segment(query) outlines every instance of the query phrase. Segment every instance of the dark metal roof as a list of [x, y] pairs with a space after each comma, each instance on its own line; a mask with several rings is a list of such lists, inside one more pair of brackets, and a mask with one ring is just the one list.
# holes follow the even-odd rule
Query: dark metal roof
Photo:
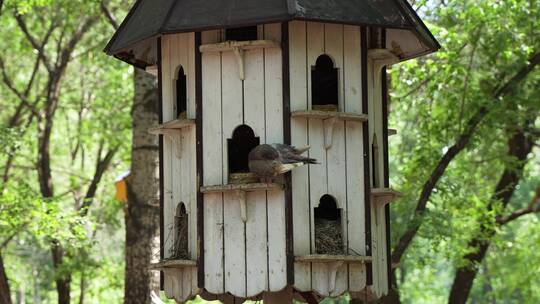
[[[136, 44], [164, 33], [187, 32], [207, 29], [232, 27], [293, 20], [305, 20], [393, 28], [409, 29], [415, 32], [428, 48], [434, 50], [438, 49], [439, 45], [424, 25], [416, 13], [405, 0], [137, 0], [126, 18], [105, 49], [107, 54], [116, 56], [124, 60], [135, 55], [126, 53]], [[134, 63], [133, 57], [129, 62]]]

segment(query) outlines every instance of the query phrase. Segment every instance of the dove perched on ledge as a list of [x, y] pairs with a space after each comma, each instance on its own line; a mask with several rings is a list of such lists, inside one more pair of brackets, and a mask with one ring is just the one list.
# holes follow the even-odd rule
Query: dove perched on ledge
[[295, 168], [308, 164], [318, 164], [318, 160], [300, 155], [310, 149], [309, 146], [302, 148], [297, 148], [284, 144], [274, 144], [270, 145], [266, 144], [261, 144], [252, 149], [248, 156], [248, 164], [250, 171], [255, 174], [264, 181], [271, 182], [272, 178], [290, 171]]

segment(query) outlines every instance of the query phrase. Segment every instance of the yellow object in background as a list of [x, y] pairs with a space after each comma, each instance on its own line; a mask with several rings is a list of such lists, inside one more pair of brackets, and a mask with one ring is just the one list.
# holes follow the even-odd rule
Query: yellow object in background
[[126, 203], [127, 201], [127, 184], [126, 180], [130, 174], [130, 171], [128, 171], [117, 177], [115, 181], [116, 194], [115, 197], [117, 200]]

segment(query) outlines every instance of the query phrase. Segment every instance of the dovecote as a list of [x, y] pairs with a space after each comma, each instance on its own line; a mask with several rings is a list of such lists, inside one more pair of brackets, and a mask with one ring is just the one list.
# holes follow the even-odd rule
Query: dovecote
[[[388, 136], [396, 133], [387, 124], [386, 67], [437, 50], [439, 45], [405, 0], [323, 1], [246, 0], [242, 2], [211, 0], [207, 1], [139, 0], [107, 46], [106, 53], [159, 76], [163, 123], [150, 128], [149, 132], [163, 138], [161, 159], [163, 199], [160, 203], [163, 216], [161, 252], [165, 258], [149, 267], [164, 273], [163, 288], [167, 296], [181, 303], [199, 294], [206, 299], [240, 302], [246, 299], [264, 299], [269, 303], [292, 303], [293, 298], [309, 301], [350, 293], [353, 298], [376, 300], [389, 292], [389, 204], [400, 195], [389, 186], [388, 158]], [[271, 183], [262, 183], [249, 172], [247, 156], [256, 145], [274, 143], [292, 144], [298, 147], [311, 146], [308, 156], [321, 162], [298, 168]]]

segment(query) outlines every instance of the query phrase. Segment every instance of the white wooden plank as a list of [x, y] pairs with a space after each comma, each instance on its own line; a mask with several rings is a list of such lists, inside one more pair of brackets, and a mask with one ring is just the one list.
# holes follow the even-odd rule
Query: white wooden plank
[[[280, 48], [264, 49], [264, 69], [266, 117], [266, 143], [283, 143], [283, 106], [282, 63], [282, 52]], [[281, 35], [281, 29], [280, 24], [269, 24], [265, 26], [265, 39], [270, 39], [276, 41], [280, 41]]]
[[190, 297], [192, 289], [192, 275], [191, 268], [183, 268], [182, 271], [182, 292], [181, 296], [180, 301], [184, 301], [189, 297]]
[[266, 191], [247, 192], [247, 210], [246, 237], [247, 291], [246, 295], [249, 297], [254, 296], [263, 291], [268, 289], [268, 266], [267, 262], [268, 258], [267, 222], [266, 211], [267, 207], [266, 200]]
[[[347, 194], [348, 204], [347, 221], [348, 233], [347, 237], [349, 254], [356, 255], [365, 255], [365, 211], [364, 206], [365, 202], [364, 197], [365, 192], [363, 173], [364, 175], [363, 146], [363, 137], [362, 124], [358, 122], [346, 122], [347, 131], [346, 134], [347, 172]], [[361, 291], [365, 286], [365, 265], [349, 265], [349, 287], [351, 291]]]
[[191, 269], [192, 277], [191, 275], [192, 282], [191, 287], [192, 285], [192, 290], [191, 294], [194, 295], [200, 294], [201, 291], [199, 287], [198, 286], [198, 268], [196, 267], [192, 267]]
[[[291, 21], [289, 25], [290, 86], [290, 94], [291, 110], [308, 110], [307, 87], [307, 71], [306, 57], [307, 53], [306, 46], [306, 23], [301, 21]], [[309, 188], [309, 167], [305, 166], [292, 171], [293, 224], [294, 244], [294, 255], [305, 255], [311, 253], [311, 246]], [[291, 141], [293, 145], [300, 146], [304, 146], [308, 145], [308, 120], [304, 118], [291, 119]], [[311, 288], [311, 263], [294, 263], [295, 281], [295, 287], [299, 290], [308, 292]]]
[[[307, 77], [308, 71], [307, 63], [306, 34], [306, 23], [302, 21], [293, 21], [289, 23], [289, 39], [290, 91], [290, 95], [291, 111], [308, 110], [308, 97], [307, 93], [308, 89]], [[293, 132], [295, 128], [291, 127]], [[295, 120], [291, 121], [294, 123]]]
[[339, 266], [339, 267], [336, 273], [335, 284], [334, 289], [329, 293], [331, 297], [336, 297], [342, 295], [348, 288], [348, 275], [347, 264], [344, 263], [343, 265]]
[[338, 107], [342, 112], [344, 108], [344, 64], [343, 66], [344, 61], [343, 58], [344, 54], [343, 45], [343, 25], [339, 24], [335, 24], [325, 23], [324, 26], [324, 40], [325, 53], [331, 57], [334, 62], [335, 68], [339, 69], [338, 70]]
[[170, 73], [169, 77], [171, 84], [172, 92], [171, 97], [172, 97], [171, 101], [173, 110], [173, 116], [177, 116], [178, 114], [176, 107], [177, 94], [176, 89], [176, 84], [177, 76], [179, 68], [182, 64], [179, 43], [180, 35], [175, 34], [170, 36], [170, 63], [169, 61], [170, 67]]
[[[265, 133], [266, 135], [265, 124], [266, 117], [265, 114], [265, 101], [264, 94], [265, 90], [264, 83], [264, 57], [262, 49], [245, 51], [244, 63], [245, 67], [244, 94], [244, 123], [252, 128], [256, 136], [260, 138], [261, 143], [265, 143]], [[232, 73], [234, 77], [238, 77], [236, 73]]]
[[[347, 169], [345, 160], [346, 156], [344, 121], [339, 121], [335, 123], [333, 133], [333, 144], [331, 148], [327, 150], [328, 189], [328, 193], [335, 198], [339, 208], [342, 210], [342, 240], [347, 240], [347, 200], [346, 175]], [[345, 241], [343, 245], [347, 245]]]
[[222, 68], [221, 72], [222, 90], [222, 117], [224, 118], [222, 122], [223, 134], [223, 182], [224, 184], [228, 183], [228, 164], [227, 139], [231, 138], [235, 129], [239, 126], [243, 124], [243, 97], [242, 82], [239, 78], [238, 73], [238, 66], [235, 55], [231, 52], [224, 52], [222, 55]]
[[174, 146], [169, 138], [165, 137], [163, 139], [163, 169], [164, 171], [163, 176], [164, 206], [164, 212], [165, 216], [164, 221], [165, 234], [164, 239], [164, 257], [170, 257], [171, 253], [171, 249], [174, 241], [173, 230], [174, 221], [173, 220], [175, 206], [173, 196], [173, 169], [172, 160], [174, 156], [173, 147]]
[[[345, 25], [344, 28], [344, 61], [343, 65], [344, 69], [344, 75], [343, 79], [345, 92], [344, 99], [344, 110], [347, 112], [362, 114], [362, 103], [361, 68], [360, 27]], [[361, 137], [357, 139], [361, 141]]]
[[316, 292], [321, 296], [325, 297], [329, 296], [328, 273], [328, 268], [327, 263], [318, 263], [312, 262], [312, 290]]
[[[174, 144], [172, 146], [171, 167], [172, 173], [171, 177], [172, 187], [172, 212], [170, 213], [171, 217], [175, 216], [178, 205], [182, 202], [187, 203], [185, 200], [183, 189], [182, 190], [186, 176], [188, 178], [187, 174], [189, 171], [183, 169], [183, 164], [185, 161], [185, 159], [178, 158], [177, 155], [181, 155], [184, 149], [184, 148]], [[180, 140], [184, 143], [183, 136], [183, 132], [177, 131], [173, 136]], [[176, 237], [174, 234], [171, 239], [173, 242]], [[172, 222], [174, 227], [174, 219]], [[171, 229], [174, 231], [174, 228]]]
[[309, 156], [318, 160], [319, 164], [309, 165], [310, 193], [311, 219], [311, 252], [316, 253], [314, 229], [314, 217], [313, 212], [314, 208], [318, 207], [320, 199], [322, 196], [328, 193], [328, 187], [327, 180], [328, 182], [326, 151], [324, 147], [323, 132], [323, 121], [319, 119], [309, 119], [309, 144], [311, 148], [309, 152]]
[[224, 288], [223, 239], [223, 202], [221, 193], [204, 194], [204, 252], [205, 274], [205, 287], [210, 293], [219, 294], [224, 292], [223, 286]]
[[269, 291], [278, 291], [283, 289], [287, 285], [286, 266], [286, 254], [285, 209], [285, 199], [283, 190], [275, 190], [271, 191], [267, 191], [268, 203], [268, 221], [269, 225], [268, 230], [268, 249], [269, 285]]
[[188, 101], [188, 118], [194, 119], [196, 116], [196, 75], [195, 68], [196, 70], [195, 61], [195, 55], [197, 50], [195, 48], [195, 33], [187, 33], [188, 37], [188, 60], [187, 79]]
[[162, 45], [162, 97], [163, 105], [162, 103], [163, 118], [164, 122], [171, 120], [173, 118], [172, 107], [172, 94], [173, 92], [171, 74], [170, 69], [171, 71], [170, 40], [170, 35], [163, 36]]
[[225, 291], [230, 293], [236, 297], [246, 297], [246, 258], [245, 235], [245, 228], [244, 223], [241, 218], [240, 204], [236, 193], [227, 192], [223, 194], [224, 200], [224, 243], [225, 283]]
[[197, 259], [197, 239], [196, 228], [197, 230], [196, 219], [197, 210], [196, 201], [196, 195], [197, 191], [195, 177], [196, 179], [196, 165], [195, 128], [188, 128], [180, 131], [183, 137], [182, 140], [183, 143], [182, 148], [182, 158], [179, 160], [182, 162], [181, 171], [181, 179], [178, 181], [181, 185], [181, 201], [184, 202], [188, 216], [188, 234], [189, 238], [188, 243], [188, 251], [192, 259]]
[[[216, 110], [203, 112], [203, 142], [204, 148], [203, 155], [204, 185], [222, 184], [223, 180], [222, 169], [222, 148], [221, 103], [221, 54], [209, 54], [202, 54], [202, 72], [203, 108]], [[204, 194], [204, 251], [205, 273], [205, 287], [209, 292], [219, 294], [224, 292], [223, 233], [223, 198], [221, 193]], [[216, 32], [203, 32], [202, 38], [208, 41], [218, 38]]]
[[352, 292], [359, 292], [363, 290], [365, 288], [366, 284], [366, 266], [363, 264], [350, 264], [349, 267], [349, 291]]
[[204, 185], [214, 185], [223, 183], [222, 172], [222, 133], [221, 120], [222, 116], [220, 112], [221, 106], [221, 58], [219, 54], [209, 54], [202, 54], [202, 73], [203, 107], [206, 109], [214, 109], [210, 111], [203, 111], [203, 144], [204, 148], [203, 155]]
[[[246, 269], [245, 226], [240, 216], [241, 214], [239, 201], [236, 193], [231, 192], [223, 194], [224, 198], [224, 248], [225, 286], [225, 290], [236, 296], [245, 297], [246, 293]], [[227, 118], [222, 120], [223, 136], [223, 183], [226, 184], [228, 179], [228, 164], [227, 139], [232, 137], [233, 131], [239, 126], [243, 124], [243, 98], [242, 82], [238, 76], [238, 67], [236, 58], [232, 52], [226, 52], [222, 54], [222, 68], [221, 72], [222, 90], [222, 117]]]
[[315, 22], [307, 22], [307, 35], [306, 33], [307, 41], [307, 73], [308, 91], [307, 89], [309, 105], [308, 103], [308, 109], [311, 109], [311, 67], [315, 66], [317, 58], [324, 53], [324, 24]]

